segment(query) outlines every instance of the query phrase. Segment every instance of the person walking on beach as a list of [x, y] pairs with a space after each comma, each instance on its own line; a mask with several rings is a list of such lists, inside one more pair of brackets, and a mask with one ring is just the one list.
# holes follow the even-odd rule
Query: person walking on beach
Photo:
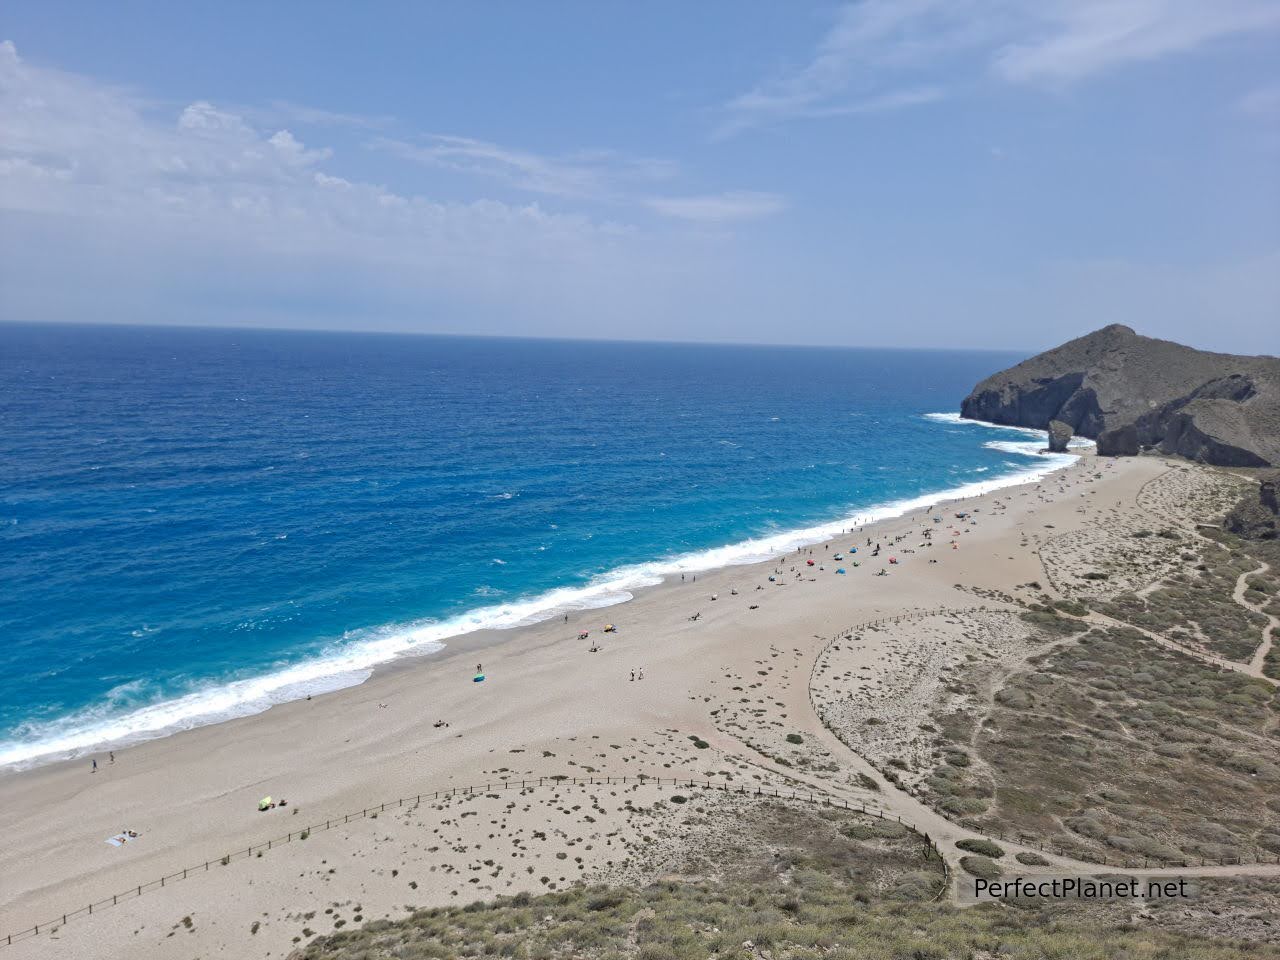
[[644, 675], [643, 668], [642, 666], [639, 670], [638, 677], [639, 680], [644, 680]]
[[91, 773], [96, 773], [98, 766], [96, 758], [95, 757], [92, 761]]
[[109, 751], [109, 762], [114, 765], [115, 759], [113, 751]]
[[630, 672], [630, 682], [634, 682], [636, 678], [634, 669], [633, 668]]

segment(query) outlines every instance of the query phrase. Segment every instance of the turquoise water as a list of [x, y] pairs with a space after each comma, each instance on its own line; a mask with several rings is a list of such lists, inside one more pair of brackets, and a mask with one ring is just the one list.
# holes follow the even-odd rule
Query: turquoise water
[[1049, 468], [1062, 458], [1037, 455], [1041, 434], [963, 423], [945, 416], [978, 379], [1020, 358], [1006, 353], [809, 349], [135, 328], [4, 326], [0, 336], [0, 765], [67, 756], [265, 709], [270, 704], [359, 682], [378, 662], [467, 642], [464, 633], [612, 603], [667, 575], [757, 559], [898, 503]]

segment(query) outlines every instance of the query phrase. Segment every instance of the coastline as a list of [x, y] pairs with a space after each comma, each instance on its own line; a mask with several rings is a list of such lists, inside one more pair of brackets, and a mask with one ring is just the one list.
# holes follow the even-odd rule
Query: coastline
[[[856, 512], [825, 522], [683, 554], [623, 566], [575, 586], [566, 586], [491, 607], [477, 608], [442, 622], [425, 621], [387, 627], [388, 635], [260, 675], [223, 683], [211, 683], [208, 688], [73, 728], [55, 739], [44, 738], [29, 744], [11, 744], [8, 752], [0, 752], [0, 779], [13, 773], [125, 748], [208, 726], [259, 715], [288, 703], [324, 696], [366, 683], [379, 672], [420, 661], [436, 662], [454, 646], [472, 647], [482, 634], [504, 634], [568, 615], [572, 617], [623, 604], [681, 574], [698, 575], [766, 562], [795, 550], [831, 542], [844, 529], [890, 521], [917, 510], [1037, 481], [1070, 465], [1080, 450], [1093, 445], [1077, 443], [1072, 454], [1038, 454], [1042, 461], [989, 480], [972, 481], [916, 497], [863, 507]], [[1024, 441], [988, 441], [982, 445], [1023, 457], [1031, 454], [1027, 447], [1040, 446], [1045, 431], [963, 419], [954, 413], [926, 413], [922, 418], [943, 425], [975, 426], [1020, 434]], [[77, 714], [58, 723], [76, 721]]]
[[[791, 659], [803, 669], [828, 636], [858, 622], [920, 609], [977, 605], [985, 595], [1042, 578], [1038, 557], [1026, 538], [1032, 529], [1051, 524], [1058, 530], [1095, 523], [1094, 500], [1129, 495], [1167, 466], [1151, 459], [1101, 463], [1086, 453], [1045, 480], [1008, 487], [962, 501], [972, 525], [951, 531], [926, 560], [926, 550], [908, 554], [883, 578], [869, 562], [843, 576], [789, 561], [729, 567], [641, 591], [608, 615], [620, 632], [601, 636], [604, 616], [588, 613], [510, 630], [478, 632], [427, 660], [408, 658], [385, 665], [362, 685], [129, 747], [91, 774], [86, 760], [56, 762], [0, 777], [0, 806], [11, 813], [11, 842], [0, 854], [0, 874], [11, 879], [0, 899], [0, 932], [20, 928], [183, 865], [272, 837], [289, 821], [255, 811], [259, 796], [286, 797], [306, 822], [420, 791], [485, 780], [573, 774], [717, 775], [746, 761], [715, 727], [709, 701], [730, 694], [725, 684]], [[256, 881], [229, 872], [199, 881], [224, 914], [247, 926], [270, 889], [281, 904], [296, 896], [297, 873], [286, 854], [252, 863]], [[127, 953], [134, 930], [160, 901], [67, 927], [68, 938], [105, 925]], [[890, 543], [919, 527], [928, 510], [878, 522], [858, 535]], [[449, 902], [448, 878], [434, 876], [409, 902]], [[353, 892], [393, 913], [409, 893]], [[808, 689], [796, 676], [783, 717], [802, 714]], [[103, 839], [127, 827], [143, 836], [120, 851], [104, 844]], [[597, 654], [575, 638], [582, 628], [603, 642]], [[424, 857], [415, 835], [405, 839], [404, 856]], [[309, 850], [350, 859], [350, 851], [313, 845]], [[479, 686], [470, 681], [477, 660], [489, 677]], [[708, 751], [690, 749], [695, 734], [712, 745]], [[34, 956], [58, 941], [33, 941]], [[833, 547], [812, 546], [817, 563]], [[766, 578], [778, 566], [785, 572], [776, 585]], [[627, 679], [635, 668], [644, 668], [643, 683]]]

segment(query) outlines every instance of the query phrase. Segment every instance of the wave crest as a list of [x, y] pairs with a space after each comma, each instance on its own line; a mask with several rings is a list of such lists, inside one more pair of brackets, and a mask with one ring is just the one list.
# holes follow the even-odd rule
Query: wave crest
[[[511, 602], [480, 607], [444, 621], [430, 620], [353, 632], [320, 656], [258, 676], [207, 685], [182, 696], [128, 710], [119, 697], [60, 719], [26, 726], [17, 740], [0, 743], [0, 766], [23, 767], [153, 739], [180, 731], [265, 711], [274, 705], [356, 685], [368, 678], [376, 666], [409, 655], [428, 655], [444, 649], [449, 639], [484, 630], [508, 629], [538, 623], [568, 612], [602, 608], [632, 599], [635, 591], [662, 583], [666, 577], [759, 562], [832, 538], [853, 527], [881, 521], [942, 502], [978, 496], [1008, 486], [1035, 481], [1074, 461], [1074, 455], [1044, 452], [1044, 431], [964, 420], [955, 413], [927, 413], [925, 420], [1015, 431], [1038, 438], [1034, 441], [987, 441], [984, 446], [1034, 460], [1027, 468], [920, 496], [873, 506], [827, 523], [775, 533], [701, 551], [621, 567], [578, 586], [567, 586]], [[1089, 446], [1089, 441], [1073, 441], [1073, 446]]]

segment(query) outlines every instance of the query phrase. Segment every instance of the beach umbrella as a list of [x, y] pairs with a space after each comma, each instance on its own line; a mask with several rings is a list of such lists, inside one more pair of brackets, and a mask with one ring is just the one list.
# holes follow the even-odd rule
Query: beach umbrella
[[272, 803], [272, 798], [269, 796], [265, 796], [259, 803], [259, 809], [260, 811], [269, 809]]
[[845, 575], [847, 571], [843, 568], [837, 568], [836, 573], [841, 575]]

